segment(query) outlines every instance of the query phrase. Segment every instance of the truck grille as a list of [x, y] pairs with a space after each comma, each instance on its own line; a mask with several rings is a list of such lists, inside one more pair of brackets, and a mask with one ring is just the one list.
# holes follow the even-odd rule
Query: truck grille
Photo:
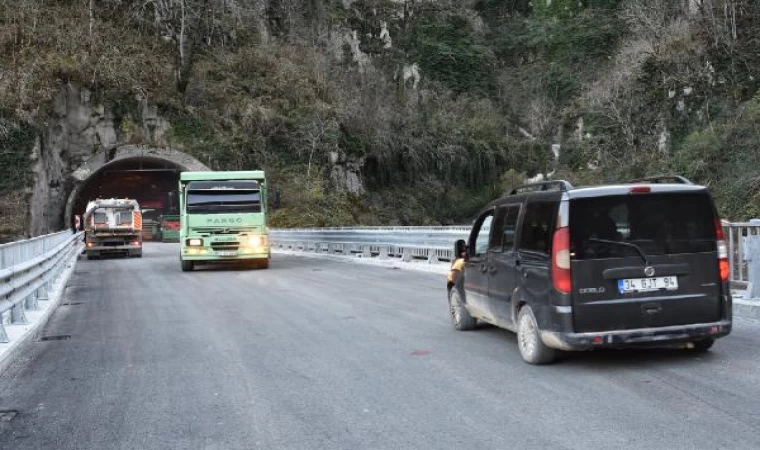
[[211, 248], [215, 251], [237, 251], [239, 247], [239, 242], [211, 242]]

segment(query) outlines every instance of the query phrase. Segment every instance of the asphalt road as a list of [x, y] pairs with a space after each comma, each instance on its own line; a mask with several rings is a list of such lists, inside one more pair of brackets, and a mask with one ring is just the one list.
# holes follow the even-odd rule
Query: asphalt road
[[31, 342], [23, 356], [0, 377], [0, 449], [73, 449], [347, 449], [760, 449], [760, 323], [737, 319], [734, 334], [718, 342], [709, 354], [698, 356], [678, 351], [612, 351], [576, 354], [552, 366], [534, 367], [521, 362], [513, 334], [489, 327], [461, 334], [448, 325], [443, 277], [424, 273], [276, 255], [270, 270], [205, 269], [189, 273], [180, 272], [175, 244], [146, 245], [144, 259], [80, 261], [64, 301], [42, 333], [46, 337], [69, 335], [71, 339]]

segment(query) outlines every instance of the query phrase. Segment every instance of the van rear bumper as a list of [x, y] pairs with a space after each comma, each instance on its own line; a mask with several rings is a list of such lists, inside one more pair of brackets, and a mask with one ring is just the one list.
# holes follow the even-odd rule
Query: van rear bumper
[[548, 346], [559, 350], [578, 351], [600, 348], [645, 347], [664, 346], [689, 342], [709, 338], [718, 338], [729, 335], [733, 323], [729, 320], [724, 320], [719, 322], [662, 327], [600, 332], [572, 333], [541, 330], [542, 341]]

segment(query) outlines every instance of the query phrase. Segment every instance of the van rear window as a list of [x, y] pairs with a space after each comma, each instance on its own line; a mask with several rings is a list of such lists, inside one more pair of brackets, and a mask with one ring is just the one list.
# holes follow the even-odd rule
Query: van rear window
[[576, 260], [637, 256], [636, 250], [630, 247], [595, 241], [602, 240], [635, 244], [647, 255], [660, 255], [709, 252], [716, 251], [715, 216], [712, 202], [706, 193], [662, 193], [654, 194], [629, 195], [574, 199], [570, 206], [570, 225], [572, 251]]

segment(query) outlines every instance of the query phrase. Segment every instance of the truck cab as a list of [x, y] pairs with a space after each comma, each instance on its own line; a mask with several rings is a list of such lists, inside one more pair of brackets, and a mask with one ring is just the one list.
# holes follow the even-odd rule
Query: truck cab
[[85, 252], [88, 259], [96, 259], [103, 255], [114, 254], [120, 254], [132, 257], [142, 257], [142, 215], [140, 206], [136, 200], [130, 199], [113, 199], [98, 199], [88, 202], [87, 208], [83, 218], [85, 234]]
[[179, 186], [180, 222], [180, 257], [182, 271], [192, 271], [196, 265], [211, 263], [249, 263], [260, 268], [268, 268], [270, 256], [267, 222], [267, 183], [264, 171], [230, 171], [226, 172], [181, 172]]

